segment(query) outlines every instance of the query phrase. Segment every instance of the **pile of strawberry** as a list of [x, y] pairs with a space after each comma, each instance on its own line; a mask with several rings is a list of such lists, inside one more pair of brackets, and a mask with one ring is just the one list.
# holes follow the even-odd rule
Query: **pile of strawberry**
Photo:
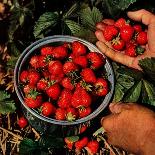
[[113, 49], [114, 49], [117, 51], [124, 51], [124, 55], [125, 54], [129, 56], [134, 57], [138, 55], [143, 53], [145, 50], [145, 46], [147, 43], [147, 32], [143, 29], [143, 25], [135, 23], [136, 24], [131, 24], [123, 18], [119, 18], [118, 20], [113, 23], [115, 24], [106, 25], [106, 26], [103, 32], [104, 37], [106, 41], [110, 42], [111, 45]]
[[22, 86], [22, 90], [24, 95], [24, 102], [28, 107], [36, 109], [41, 114], [45, 116], [53, 118], [59, 120], [64, 120], [73, 121], [77, 119], [85, 117], [94, 111], [99, 105], [100, 104], [95, 102], [95, 99], [102, 98], [109, 92], [109, 86], [105, 71], [103, 72], [106, 61], [105, 57], [101, 54], [90, 50], [83, 44], [77, 41], [75, 41], [71, 43], [66, 42], [61, 45], [57, 46], [49, 46], [43, 47], [34, 53], [29, 59], [26, 65], [24, 66], [19, 78]]

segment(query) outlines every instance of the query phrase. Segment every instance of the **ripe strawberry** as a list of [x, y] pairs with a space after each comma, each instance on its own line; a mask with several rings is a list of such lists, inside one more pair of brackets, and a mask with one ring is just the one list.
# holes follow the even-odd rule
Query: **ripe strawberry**
[[25, 70], [21, 72], [20, 77], [19, 77], [21, 82], [26, 83], [28, 79], [28, 74], [30, 73], [26, 70]]
[[105, 96], [108, 92], [109, 88], [108, 90], [108, 81], [102, 78], [98, 78], [95, 84], [94, 84], [96, 91], [96, 95], [101, 96]]
[[71, 79], [67, 77], [63, 78], [63, 80], [61, 82], [62, 86], [65, 88], [70, 89], [68, 90], [73, 90], [74, 89], [74, 85]]
[[137, 25], [133, 25], [133, 27], [136, 33], [137, 32], [141, 32], [142, 30], [142, 26], [139, 24], [135, 24]]
[[38, 64], [39, 62], [39, 67], [42, 68], [46, 67], [48, 64], [52, 59], [52, 57], [48, 55], [49, 56], [40, 55], [39, 57], [39, 61]]
[[136, 41], [134, 39], [130, 40], [130, 41], [126, 43], [126, 49], [130, 47], [131, 46], [136, 46]]
[[91, 83], [95, 83], [96, 82], [96, 78], [95, 74], [92, 69], [88, 68], [86, 68], [82, 70], [81, 73], [80, 73], [85, 82]]
[[84, 56], [79, 56], [74, 59], [74, 63], [82, 67], [82, 68], [86, 68], [88, 64], [88, 61], [86, 57]]
[[36, 69], [39, 68], [39, 56], [32, 56], [29, 63], [32, 64], [30, 65]]
[[28, 122], [26, 118], [24, 117], [20, 117], [17, 123], [18, 124], [20, 128], [25, 128], [28, 124]]
[[114, 38], [113, 37], [117, 36], [118, 32], [117, 28], [113, 25], [107, 25], [105, 28], [104, 32], [103, 30], [103, 35], [106, 41], [110, 41]]
[[82, 107], [86, 107], [90, 106], [92, 101], [91, 97], [87, 92], [86, 90], [80, 87], [81, 88], [78, 88], [75, 90], [71, 100], [71, 105], [75, 108]]
[[52, 85], [46, 89], [46, 92], [48, 96], [54, 100], [57, 100], [61, 92], [61, 88], [60, 88], [59, 84], [56, 83]]
[[70, 90], [66, 89], [62, 90], [62, 91], [59, 98], [58, 103], [57, 103], [60, 108], [67, 108], [71, 106], [71, 104], [72, 92]]
[[73, 61], [76, 57], [72, 52], [68, 57], [68, 61]]
[[50, 75], [50, 80], [56, 83], [57, 83], [61, 82], [64, 77], [64, 73], [62, 71], [62, 73], [54, 75]]
[[136, 57], [137, 56], [136, 51], [136, 47], [135, 46], [131, 46], [129, 47], [125, 50], [125, 54], [132, 57]]
[[40, 75], [37, 71], [33, 70], [31, 71], [29, 71], [28, 78], [30, 86], [31, 85], [35, 85], [40, 79]]
[[63, 66], [63, 71], [66, 75], [71, 72], [75, 71], [79, 68], [72, 62], [65, 62], [65, 64]]
[[41, 107], [42, 114], [45, 116], [49, 116], [55, 113], [56, 109], [52, 103], [48, 102], [44, 102]]
[[54, 60], [56, 61], [51, 61], [48, 66], [48, 68], [49, 72], [53, 75], [58, 75], [62, 73], [63, 71], [63, 67], [62, 63], [58, 60]]
[[66, 120], [70, 121], [74, 121], [77, 117], [78, 119], [78, 113], [77, 109], [73, 108], [74, 107], [70, 107], [66, 109], [67, 113], [66, 116]]
[[47, 79], [52, 75], [48, 72], [50, 71], [44, 69], [43, 71], [42, 69], [42, 76]]
[[75, 56], [78, 56], [86, 54], [87, 50], [85, 45], [77, 41], [74, 41], [72, 44], [72, 51]]
[[23, 90], [25, 94], [29, 94], [30, 92], [31, 91], [36, 88], [35, 87], [34, 85], [28, 85], [30, 84], [26, 85], [25, 85], [23, 89]]
[[66, 144], [68, 149], [72, 150], [73, 148], [74, 142], [69, 139], [66, 137], [64, 140]]
[[55, 58], [60, 59], [65, 59], [63, 58], [67, 57], [68, 52], [67, 54], [67, 48], [66, 48], [63, 46], [58, 46], [54, 48], [52, 52], [52, 54]]
[[66, 110], [65, 109], [57, 108], [55, 114], [55, 118], [58, 120], [65, 120], [66, 118]]
[[88, 137], [83, 137], [83, 138], [75, 142], [75, 146], [76, 150], [81, 150], [82, 149], [87, 145], [89, 140], [88, 141]]
[[79, 130], [79, 132], [80, 134], [85, 132], [86, 131], [88, 127], [86, 125], [82, 125]]
[[126, 20], [124, 18], [119, 18], [115, 23], [114, 25], [116, 25], [114, 26], [120, 29], [125, 25], [126, 25]]
[[105, 58], [103, 56], [96, 52], [91, 52], [87, 54], [87, 58], [90, 64], [90, 68], [93, 69], [97, 69], [101, 67], [105, 64]]
[[90, 107], [85, 107], [87, 108], [80, 108], [78, 109], [79, 113], [79, 117], [82, 118], [88, 116], [90, 114], [91, 114], [92, 111]]
[[122, 51], [123, 50], [125, 46], [125, 42], [124, 41], [120, 39], [119, 40], [115, 39], [117, 40], [113, 40], [112, 45], [112, 46], [115, 50]]
[[99, 146], [99, 142], [96, 140], [93, 140], [89, 141], [86, 147], [87, 147], [90, 154], [96, 154], [98, 152]]
[[52, 55], [52, 52], [54, 48], [55, 47], [49, 46], [45, 47], [44, 46], [41, 50], [41, 55], [46, 55], [44, 56], [51, 55]]
[[120, 29], [120, 33], [121, 39], [125, 41], [125, 42], [129, 42], [132, 38], [134, 33], [134, 30], [132, 26], [130, 25], [126, 25], [124, 26]]
[[47, 86], [48, 88], [48, 81], [44, 79], [42, 79], [38, 81], [37, 86], [38, 91], [39, 90], [44, 90], [42, 91], [46, 90]]
[[145, 45], [147, 42], [147, 32], [141, 31], [143, 32], [141, 32], [137, 35], [136, 42], [140, 45]]

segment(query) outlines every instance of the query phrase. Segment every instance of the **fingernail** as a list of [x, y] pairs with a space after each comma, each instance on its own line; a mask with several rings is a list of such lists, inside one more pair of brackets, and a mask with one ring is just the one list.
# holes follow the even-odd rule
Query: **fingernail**
[[115, 103], [110, 103], [109, 108], [113, 107], [113, 106], [117, 104]]
[[102, 124], [102, 123], [105, 117], [102, 117], [101, 120], [101, 126]]

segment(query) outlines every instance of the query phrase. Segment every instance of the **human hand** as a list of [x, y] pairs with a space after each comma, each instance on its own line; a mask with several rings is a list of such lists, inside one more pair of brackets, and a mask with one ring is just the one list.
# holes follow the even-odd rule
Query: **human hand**
[[108, 142], [113, 145], [124, 149], [132, 153], [139, 154], [148, 155], [152, 155], [154, 154], [155, 140], [155, 113], [152, 111], [146, 108], [136, 104], [128, 103], [130, 104], [117, 103], [114, 103], [110, 104], [109, 108], [112, 113], [112, 114], [103, 118], [102, 117], [101, 123], [106, 132], [107, 132]]
[[99, 41], [97, 41], [96, 45], [100, 50], [102, 52], [108, 57], [113, 60], [117, 62], [132, 68], [136, 69], [141, 70], [140, 66], [138, 64], [139, 60], [143, 59], [147, 57], [155, 57], [155, 15], [147, 11], [142, 9], [142, 10], [132, 12], [128, 12], [128, 17], [136, 21], [142, 22], [144, 25], [148, 26], [147, 39], [148, 37], [148, 44], [146, 45], [146, 49], [144, 53], [141, 55], [136, 56], [138, 57], [131, 57], [122, 53], [118, 52], [117, 52], [113, 49], [112, 48], [109, 42], [105, 41], [102, 30], [103, 31], [105, 27], [105, 26], [110, 24], [113, 25], [114, 21], [112, 20], [106, 19], [101, 22], [103, 23], [101, 23], [96, 26], [97, 30], [95, 33], [96, 36]]

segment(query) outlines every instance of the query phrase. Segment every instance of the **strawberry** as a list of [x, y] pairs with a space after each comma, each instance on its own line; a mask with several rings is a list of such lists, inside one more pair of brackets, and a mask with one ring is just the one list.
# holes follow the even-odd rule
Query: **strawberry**
[[114, 38], [113, 37], [117, 36], [118, 32], [117, 28], [113, 25], [107, 25], [105, 28], [104, 32], [103, 30], [103, 35], [106, 41], [110, 41]]
[[89, 141], [86, 147], [88, 148], [88, 152], [91, 154], [96, 154], [98, 152], [99, 146], [99, 142], [96, 140], [92, 140], [90, 141]]
[[50, 71], [44, 69], [43, 71], [42, 69], [42, 76], [47, 79], [52, 75], [48, 72]]
[[66, 89], [62, 90], [62, 91], [60, 95], [59, 99], [57, 103], [60, 108], [67, 108], [71, 106], [71, 102], [70, 104], [72, 96], [72, 92], [70, 90]]
[[88, 137], [83, 137], [83, 138], [75, 142], [75, 146], [76, 150], [81, 150], [82, 149], [87, 145], [89, 140], [88, 141]]
[[86, 46], [81, 43], [77, 41], [74, 41], [72, 44], [72, 51], [75, 56], [78, 56], [86, 54], [87, 51]]
[[61, 92], [61, 88], [60, 88], [59, 84], [56, 83], [52, 85], [46, 89], [46, 92], [48, 96], [54, 100], [57, 100]]
[[26, 70], [25, 70], [21, 72], [20, 77], [19, 77], [21, 82], [26, 83], [28, 79], [28, 74], [30, 73]]
[[74, 142], [70, 140], [70, 139], [66, 137], [64, 140], [66, 144], [68, 149], [72, 150], [73, 148]]
[[134, 30], [132, 26], [130, 25], [126, 25], [124, 26], [120, 29], [120, 33], [121, 39], [125, 41], [125, 42], [129, 42], [132, 38], [134, 33]]
[[137, 25], [133, 25], [133, 27], [136, 33], [137, 32], [141, 32], [142, 30], [142, 26], [139, 24], [135, 24]]
[[95, 84], [94, 84], [96, 91], [96, 95], [101, 96], [105, 96], [108, 92], [108, 81], [107, 80], [102, 78], [98, 78]]
[[25, 94], [29, 94], [30, 92], [31, 91], [35, 89], [35, 86], [33, 85], [28, 85], [30, 84], [26, 85], [25, 85], [23, 89], [23, 90]]
[[31, 85], [35, 85], [40, 79], [40, 75], [37, 71], [33, 70], [31, 70], [30, 72], [29, 70], [28, 78], [30, 86]]
[[72, 62], [65, 62], [65, 64], [63, 66], [63, 71], [66, 75], [71, 72], [75, 71], [79, 68]]
[[63, 58], [67, 57], [68, 52], [67, 54], [67, 48], [66, 48], [63, 46], [58, 46], [54, 48], [52, 52], [52, 54], [55, 58], [60, 59], [65, 59]]
[[78, 65], [83, 68], [86, 68], [88, 64], [88, 60], [87, 60], [86, 56], [79, 56], [74, 59], [74, 63]]
[[42, 68], [46, 67], [48, 64], [52, 59], [52, 57], [48, 55], [49, 56], [40, 55], [38, 59], [39, 59], [39, 60], [38, 64], [39, 62], [39, 67]]
[[87, 92], [86, 90], [80, 87], [81, 88], [77, 88], [74, 92], [71, 100], [71, 105], [75, 108], [82, 107], [86, 107], [90, 106], [92, 101], [91, 97]]
[[79, 117], [82, 118], [88, 116], [92, 111], [90, 107], [85, 107], [87, 108], [80, 108], [78, 109], [79, 113]]
[[95, 83], [96, 82], [96, 78], [95, 74], [92, 69], [88, 68], [86, 68], [82, 70], [81, 73], [80, 73], [84, 81], [90, 83]]
[[49, 116], [55, 113], [56, 109], [52, 103], [48, 102], [44, 102], [41, 107], [42, 114], [45, 116]]
[[120, 29], [125, 25], [126, 25], [126, 20], [124, 18], [119, 18], [115, 23], [114, 25], [116, 25], [114, 26]]
[[55, 47], [49, 46], [45, 47], [44, 46], [41, 50], [41, 55], [46, 55], [44, 56], [51, 55], [52, 55], [52, 52], [54, 48]]
[[61, 82], [64, 77], [64, 73], [62, 71], [62, 73], [55, 75], [50, 75], [50, 80], [56, 83], [57, 83]]
[[136, 51], [136, 47], [134, 46], [130, 46], [125, 50], [125, 54], [132, 57], [136, 57], [137, 56]]
[[58, 75], [62, 73], [63, 71], [63, 67], [62, 63], [58, 60], [54, 60], [56, 61], [51, 61], [48, 66], [48, 68], [49, 72], [53, 75]]
[[37, 86], [38, 91], [39, 90], [44, 90], [42, 91], [46, 90], [47, 86], [48, 88], [48, 81], [44, 79], [42, 79], [38, 81]]
[[131, 46], [136, 46], [136, 41], [134, 39], [130, 40], [130, 41], [126, 43], [126, 49], [130, 47]]
[[26, 118], [24, 117], [20, 117], [17, 123], [18, 124], [20, 128], [25, 128], [28, 124], [28, 122]]
[[115, 39], [114, 41], [113, 39], [112, 46], [115, 50], [122, 51], [123, 50], [125, 46], [125, 42], [121, 39], [117, 40], [119, 39]]
[[73, 90], [74, 88], [74, 84], [70, 78], [66, 77], [62, 79], [61, 83], [63, 87], [69, 89], [69, 90]]
[[77, 117], [78, 119], [78, 113], [77, 109], [73, 108], [74, 107], [70, 107], [66, 109], [67, 114], [66, 115], [66, 120], [70, 121], [74, 121]]
[[58, 120], [65, 120], [66, 118], [66, 110], [65, 109], [57, 108], [55, 114], [55, 118]]
[[36, 69], [39, 68], [39, 56], [32, 56], [29, 63], [32, 64], [30, 65]]
[[80, 134], [85, 132], [86, 131], [88, 127], [86, 125], [82, 125], [79, 130], [79, 132]]
[[147, 32], [141, 31], [143, 32], [139, 32], [138, 36], [137, 34], [136, 42], [140, 45], [145, 45], [147, 42]]
[[105, 59], [102, 54], [101, 56], [99, 53], [95, 52], [91, 52], [87, 54], [87, 58], [90, 64], [90, 68], [93, 69], [97, 69], [101, 67], [105, 64]]

